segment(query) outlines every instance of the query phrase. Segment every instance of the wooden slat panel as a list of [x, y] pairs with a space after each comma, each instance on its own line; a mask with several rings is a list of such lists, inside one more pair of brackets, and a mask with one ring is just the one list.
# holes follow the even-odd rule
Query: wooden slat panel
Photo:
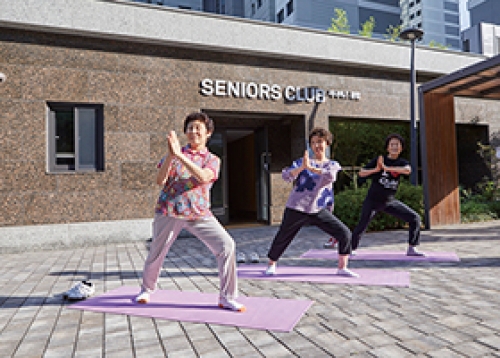
[[460, 209], [458, 183], [458, 169], [454, 113], [454, 100], [452, 95], [439, 94], [433, 93], [426, 93], [424, 96], [426, 142], [427, 152], [427, 177], [423, 179], [427, 181], [429, 204], [429, 215], [430, 225], [445, 225], [460, 223]]

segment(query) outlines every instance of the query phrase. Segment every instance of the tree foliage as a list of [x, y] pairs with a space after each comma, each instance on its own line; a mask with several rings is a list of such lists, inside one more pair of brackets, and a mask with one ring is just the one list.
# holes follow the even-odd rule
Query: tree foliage
[[390, 41], [393, 42], [401, 41], [400, 40], [400, 36], [402, 29], [402, 25], [395, 26], [391, 25], [386, 29], [386, 33], [385, 38]]
[[435, 41], [436, 40], [431, 40], [429, 43], [429, 47], [434, 48], [444, 49], [448, 49], [450, 47], [447, 45], [445, 45]]
[[370, 16], [368, 20], [367, 20], [361, 25], [361, 29], [358, 31], [359, 35], [366, 37], [372, 37], [374, 28], [375, 28], [375, 20], [373, 16]]
[[336, 8], [334, 9], [335, 13], [335, 17], [331, 20], [332, 22], [331, 27], [327, 29], [330, 32], [349, 34], [350, 32], [350, 26], [347, 17], [347, 12], [342, 9]]

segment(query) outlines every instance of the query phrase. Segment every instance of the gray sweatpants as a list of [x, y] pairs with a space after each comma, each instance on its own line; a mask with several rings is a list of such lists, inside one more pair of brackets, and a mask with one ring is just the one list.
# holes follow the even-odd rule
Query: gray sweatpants
[[154, 292], [163, 262], [166, 255], [182, 229], [185, 229], [202, 241], [216, 257], [218, 267], [220, 283], [220, 296], [229, 299], [233, 299], [237, 297], [238, 290], [237, 285], [237, 278], [235, 254], [235, 244], [232, 238], [217, 220], [213, 217], [190, 221], [166, 216], [156, 213], [153, 224], [153, 239], [151, 244], [149, 253], [144, 265], [142, 291]]

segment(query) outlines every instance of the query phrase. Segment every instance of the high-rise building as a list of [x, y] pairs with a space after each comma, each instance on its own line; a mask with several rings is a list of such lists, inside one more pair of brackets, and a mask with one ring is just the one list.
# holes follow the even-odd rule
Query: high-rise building
[[473, 52], [483, 54], [487, 56], [494, 56], [500, 53], [500, 0], [469, 0], [467, 4], [470, 15], [470, 27], [462, 32], [462, 38], [463, 50], [467, 52]]
[[166, 6], [183, 9], [207, 12], [240, 17], [244, 17], [244, 0], [132, 0], [130, 1]]
[[423, 43], [429, 44], [433, 41], [437, 45], [444, 45], [451, 49], [461, 50], [460, 35], [459, 7], [458, 0], [400, 0], [402, 28], [406, 28], [413, 27], [422, 29], [424, 33]]
[[375, 27], [373, 33], [373, 37], [382, 37], [387, 33], [387, 29], [390, 25], [397, 26], [400, 22], [400, 17], [399, 0], [245, 0], [245, 17], [297, 26], [322, 30], [327, 30], [332, 25], [332, 20], [335, 16], [335, 9], [341, 9], [346, 12], [350, 28], [350, 33], [358, 33], [362, 24], [372, 16], [375, 21]]
[[470, 15], [470, 26], [472, 27], [482, 22], [491, 24], [500, 25], [500, 0], [469, 0], [467, 4]]

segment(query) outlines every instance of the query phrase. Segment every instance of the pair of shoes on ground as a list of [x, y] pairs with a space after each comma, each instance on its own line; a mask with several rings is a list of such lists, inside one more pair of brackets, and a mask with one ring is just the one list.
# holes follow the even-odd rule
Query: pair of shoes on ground
[[[336, 275], [348, 277], [359, 277], [359, 274], [356, 273], [346, 268], [342, 269], [338, 269], [336, 273]], [[265, 272], [265, 275], [272, 276], [276, 274], [277, 267], [276, 263], [274, 264], [269, 265]]]
[[[249, 262], [254, 263], [259, 263], [260, 260], [258, 255], [256, 252], [252, 252], [249, 256], [248, 258]], [[239, 252], [241, 253], [238, 253], [236, 259], [237, 263], [243, 263], [247, 262], [247, 257], [243, 252]]]
[[75, 284], [72, 288], [62, 294], [65, 299], [72, 300], [82, 300], [87, 298], [93, 295], [95, 291], [95, 289], [94, 284], [89, 281], [85, 281], [85, 280]]
[[[228, 299], [220, 296], [218, 306], [221, 308], [227, 309], [238, 312], [244, 312], [246, 311], [246, 307], [244, 305], [239, 303], [233, 299]], [[150, 302], [150, 293], [146, 291], [142, 291], [139, 295], [135, 297], [135, 302], [141, 304], [146, 304]]]

